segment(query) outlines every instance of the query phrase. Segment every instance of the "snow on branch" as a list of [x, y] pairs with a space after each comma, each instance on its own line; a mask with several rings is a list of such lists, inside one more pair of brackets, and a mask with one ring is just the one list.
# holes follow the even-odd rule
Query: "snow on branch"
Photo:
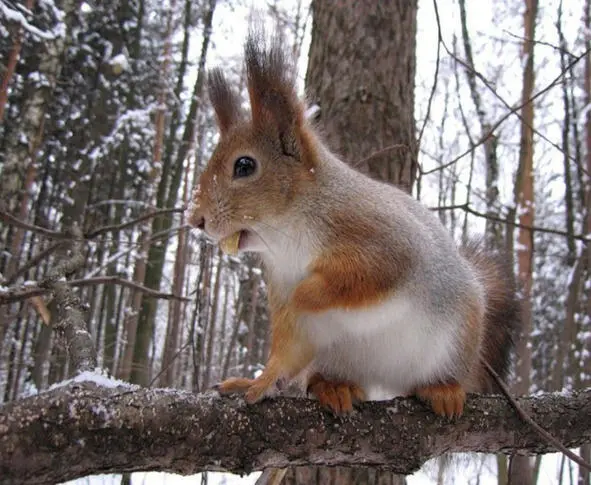
[[[18, 24], [36, 38], [42, 40], [53, 40], [60, 36], [63, 30], [61, 22], [51, 31], [45, 31], [40, 29], [32, 24], [27, 20], [27, 16], [33, 17], [32, 13], [23, 6], [22, 5], [14, 4], [14, 8], [3, 0], [0, 0], [0, 18], [2, 18], [8, 23], [14, 23]], [[55, 8], [54, 13], [57, 12], [61, 15], [56, 17], [61, 20], [63, 13]]]
[[[498, 396], [472, 396], [468, 399], [464, 416], [454, 422], [435, 416], [429, 409], [413, 398], [400, 398], [390, 401], [362, 403], [352, 415], [340, 417], [324, 410], [314, 400], [276, 397], [254, 405], [246, 405], [242, 398], [222, 398], [214, 391], [198, 394], [168, 389], [145, 389], [97, 379], [87, 383], [78, 379], [47, 391], [0, 407], [0, 475], [11, 484], [39, 484], [59, 482], [98, 473], [116, 473], [149, 470], [189, 474], [210, 470], [244, 473], [269, 467], [282, 467], [312, 464], [378, 467], [405, 474], [415, 471], [428, 459], [446, 452], [528, 453], [535, 454], [554, 451], [530, 426], [521, 421], [505, 398]], [[591, 390], [567, 394], [556, 393], [518, 399], [524, 410], [570, 448], [591, 442]]]

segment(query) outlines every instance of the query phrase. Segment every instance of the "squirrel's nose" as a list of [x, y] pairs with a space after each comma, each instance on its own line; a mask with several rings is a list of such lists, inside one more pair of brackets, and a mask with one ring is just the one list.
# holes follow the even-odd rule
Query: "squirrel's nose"
[[200, 217], [195, 220], [193, 224], [195, 227], [201, 230], [203, 230], [205, 227], [205, 219], [204, 217]]

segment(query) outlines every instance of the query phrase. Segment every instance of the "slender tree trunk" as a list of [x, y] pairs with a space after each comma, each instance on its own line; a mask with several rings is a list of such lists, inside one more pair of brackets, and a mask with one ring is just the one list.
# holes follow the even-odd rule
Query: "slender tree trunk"
[[[145, 386], [149, 384], [151, 371], [149, 347], [153, 337], [154, 327], [152, 322], [147, 322], [140, 317], [146, 308], [151, 308], [155, 306], [154, 300], [144, 298], [142, 293], [133, 297], [131, 311], [132, 317], [129, 328], [124, 370], [131, 373], [129, 378], [133, 382]], [[169, 9], [164, 50], [160, 73], [160, 91], [158, 95], [158, 105], [155, 118], [155, 132], [153, 152], [152, 169], [149, 179], [148, 193], [150, 200], [155, 201], [155, 194], [150, 193], [154, 188], [161, 175], [162, 149], [164, 141], [164, 132], [168, 98], [168, 80], [172, 51], [173, 19], [175, 12], [176, 1], [172, 0]], [[150, 238], [152, 234], [150, 224], [146, 222], [142, 232], [141, 248], [146, 250], [136, 262], [137, 276], [142, 278], [136, 281], [144, 284], [148, 271], [149, 251], [151, 247]], [[129, 352], [133, 351], [132, 365], [130, 366]], [[132, 350], [130, 348], [130, 340], [134, 340]]]
[[[489, 134], [483, 145], [484, 149], [486, 180], [486, 212], [489, 217], [486, 221], [485, 237], [487, 247], [491, 249], [500, 249], [502, 245], [502, 233], [500, 224], [493, 218], [499, 216], [497, 208], [499, 192], [498, 186], [499, 180], [499, 169], [497, 155], [497, 137], [493, 134]], [[459, 0], [462, 37], [466, 59], [466, 66], [465, 71], [472, 98], [480, 125], [480, 132], [481, 138], [490, 132], [490, 125], [484, 105], [477, 87], [476, 78], [476, 73], [468, 27], [465, 0]]]
[[[178, 367], [173, 361], [177, 356], [180, 334], [181, 323], [183, 319], [183, 314], [184, 302], [177, 300], [171, 302], [165, 345], [162, 362], [162, 368], [165, 369], [160, 384], [166, 387], [173, 385], [176, 373], [175, 371]], [[187, 230], [181, 230], [178, 236], [178, 241], [174, 265], [174, 276], [172, 289], [172, 293], [178, 295], [182, 294], [184, 285], [186, 266], [188, 253], [186, 244], [187, 234]], [[189, 164], [187, 164], [185, 170], [183, 193], [183, 202], [186, 207], [188, 202], [189, 180], [188, 174], [189, 170]], [[185, 212], [181, 213], [180, 222], [182, 227], [185, 223]]]
[[221, 282], [223, 262], [223, 256], [221, 250], [218, 249], [217, 254], [218, 261], [216, 266], [212, 301], [208, 327], [207, 343], [206, 348], [204, 366], [203, 389], [209, 388], [211, 380], [213, 355], [213, 350], [216, 336], [217, 324], [217, 320]]
[[[16, 32], [12, 48], [10, 52], [5, 70], [0, 83], [0, 124], [2, 124], [5, 110], [8, 98], [8, 88], [18, 62], [22, 45], [22, 39], [23, 35], [22, 28], [18, 25]], [[25, 7], [28, 11], [31, 11], [33, 6], [33, 0], [26, 0]]]
[[205, 335], [207, 331], [210, 311], [211, 291], [211, 278], [213, 258], [212, 245], [202, 242], [200, 250], [201, 277], [198, 283], [200, 290], [197, 297], [198, 298], [196, 310], [197, 324], [194, 337], [195, 348], [193, 349], [195, 366], [194, 371], [194, 390], [198, 392], [203, 389], [202, 366], [204, 359]]
[[[571, 145], [570, 141], [571, 113], [568, 79], [562, 85], [563, 96], [564, 116], [562, 131], [562, 141], [566, 210], [565, 215], [566, 231], [568, 235], [566, 240], [568, 250], [566, 262], [570, 269], [571, 276], [568, 285], [565, 320], [557, 343], [556, 358], [551, 377], [551, 389], [557, 391], [563, 388], [565, 375], [576, 375], [578, 364], [570, 351], [573, 345], [577, 344], [577, 328], [576, 315], [579, 306], [580, 286], [583, 274], [582, 261], [577, 258], [575, 239], [575, 216], [573, 186], [571, 174]], [[562, 1], [559, 5], [556, 25], [561, 48], [560, 55], [561, 68], [566, 71], [568, 47], [563, 33], [562, 14]]]
[[[586, 387], [591, 385], [589, 374], [591, 370], [591, 357], [589, 353], [591, 349], [591, 339], [588, 326], [591, 321], [591, 296], [589, 291], [586, 291], [586, 314], [587, 328], [583, 328], [580, 336], [582, 351], [581, 366], [583, 371], [577, 374], [584, 376], [580, 385]], [[586, 168], [587, 174], [585, 192], [585, 209], [586, 215], [583, 227], [584, 234], [589, 234], [591, 230], [591, 119], [591, 114], [587, 109], [585, 122], [586, 154]], [[585, 79], [584, 83], [585, 99], [585, 107], [591, 103], [591, 55], [589, 51], [591, 44], [591, 35], [589, 30], [591, 26], [591, 1], [587, 0], [585, 4], [585, 13], [584, 18], [586, 38], [585, 45], [587, 52], [585, 59]], [[586, 267], [586, 280], [584, 284], [585, 288], [591, 288], [591, 242], [587, 241], [583, 251], [581, 258], [586, 258], [583, 262]], [[589, 485], [591, 481], [591, 472], [579, 466], [579, 478], [578, 485]], [[587, 462], [591, 461], [591, 445], [584, 445], [580, 450], [581, 455]]]
[[259, 283], [259, 279], [251, 267], [250, 272], [250, 279], [251, 283], [250, 288], [250, 298], [246, 320], [247, 331], [246, 350], [246, 354], [244, 359], [242, 372], [241, 375], [248, 376], [253, 376], [253, 366], [257, 361], [254, 354], [255, 330], [255, 319], [257, 315], [257, 311], [259, 291], [258, 292]]
[[[124, 339], [125, 345], [122, 358], [118, 370], [118, 377], [123, 380], [130, 380], [132, 374], [134, 362], [134, 350], [136, 341], [138, 322], [138, 314], [142, 299], [142, 293], [134, 289], [130, 295], [128, 303], [126, 306], [126, 316], [124, 322]], [[138, 238], [138, 242], [140, 247], [139, 254], [134, 266], [133, 281], [143, 281], [145, 276], [146, 266], [145, 260], [148, 248], [149, 241], [148, 228], [144, 225]]]
[[[520, 226], [518, 233], [517, 262], [517, 278], [521, 295], [523, 324], [517, 347], [517, 381], [514, 391], [519, 395], [529, 394], [532, 361], [530, 334], [533, 327], [532, 320], [532, 292], [533, 274], [532, 270], [533, 256], [533, 231], [526, 227], [533, 227], [535, 210], [534, 201], [533, 133], [534, 119], [534, 109], [533, 102], [527, 102], [532, 98], [534, 87], [534, 41], [538, 4], [537, 0], [525, 0], [523, 54], [525, 61], [525, 67], [523, 72], [521, 137], [518, 169], [515, 186], [515, 198]], [[510, 464], [509, 483], [513, 485], [531, 485], [533, 481], [533, 472], [530, 457], [515, 455]]]

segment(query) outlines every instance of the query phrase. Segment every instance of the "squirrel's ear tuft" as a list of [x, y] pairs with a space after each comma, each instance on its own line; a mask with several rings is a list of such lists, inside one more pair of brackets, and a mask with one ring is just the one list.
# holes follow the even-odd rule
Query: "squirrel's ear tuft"
[[250, 31], [245, 47], [245, 58], [247, 73], [247, 81], [250, 100], [253, 124], [276, 138], [284, 154], [300, 158], [299, 137], [299, 132], [304, 121], [304, 108], [297, 96], [295, 88], [295, 66], [283, 47], [278, 36], [273, 37], [268, 47], [262, 31], [254, 32]]
[[241, 119], [240, 100], [230, 87], [221, 69], [215, 68], [208, 72], [208, 93], [212, 104], [216, 114], [217, 122], [222, 135], [226, 132]]

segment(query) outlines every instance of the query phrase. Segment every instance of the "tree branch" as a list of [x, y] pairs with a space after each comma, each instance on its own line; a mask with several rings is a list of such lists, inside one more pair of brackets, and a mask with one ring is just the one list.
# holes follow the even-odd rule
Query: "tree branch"
[[[124, 229], [134, 226], [143, 221], [163, 215], [183, 212], [185, 210], [184, 206], [179, 208], [161, 209], [152, 211], [127, 222], [119, 224], [105, 226], [88, 233], [84, 234], [84, 238], [89, 240], [108, 232], [118, 232]], [[12, 215], [8, 212], [0, 209], [0, 221], [13, 225], [17, 227], [43, 235], [50, 238], [61, 240], [67, 240], [71, 238], [71, 234], [52, 230], [23, 221]]]
[[[151, 297], [168, 300], [190, 301], [192, 299], [173, 294], [161, 292], [144, 286], [136, 282], [115, 276], [100, 276], [64, 281], [67, 286], [77, 287], [104, 284], [115, 284], [130, 288], [142, 292]], [[42, 295], [49, 291], [45, 288], [34, 284], [13, 288], [9, 287], [0, 291], [0, 306], [6, 304]]]
[[79, 298], [66, 281], [66, 277], [72, 274], [83, 266], [84, 258], [82, 251], [83, 236], [78, 226], [74, 225], [70, 231], [71, 243], [70, 257], [65, 256], [52, 267], [48, 276], [41, 281], [39, 286], [53, 293], [57, 306], [57, 317], [53, 326], [59, 336], [65, 338], [68, 354], [71, 360], [72, 368], [77, 372], [93, 370], [97, 367], [97, 356], [93, 341], [86, 324], [85, 309]]
[[[399, 398], [391, 401], [363, 403], [351, 416], [339, 417], [325, 411], [313, 400], [276, 397], [248, 407], [241, 398], [223, 398], [213, 391], [198, 395], [183, 391], [161, 389], [151, 390], [128, 386], [103, 387], [91, 382], [72, 382], [64, 386], [0, 407], [0, 476], [14, 484], [40, 484], [60, 482], [91, 474], [154, 470], [188, 474], [211, 470], [245, 473], [265, 468], [316, 464], [378, 467], [405, 474], [415, 471], [428, 459], [446, 452], [528, 453], [536, 454], [555, 451], [529, 424], [523, 422], [503, 396], [469, 396], [463, 418], [451, 422], [437, 416], [414, 398]], [[571, 449], [591, 441], [591, 389], [566, 395], [557, 393], [517, 399], [525, 412]]]

